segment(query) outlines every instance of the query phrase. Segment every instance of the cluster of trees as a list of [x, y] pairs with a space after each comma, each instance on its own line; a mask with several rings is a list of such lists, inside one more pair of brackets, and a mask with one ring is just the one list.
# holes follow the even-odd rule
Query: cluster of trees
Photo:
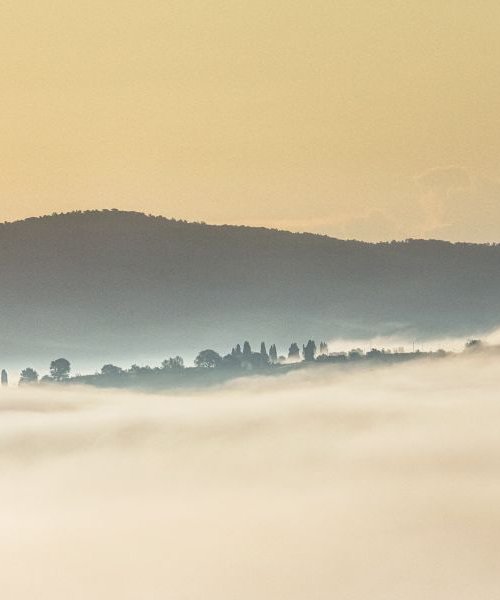
[[[56, 382], [61, 382], [69, 379], [71, 370], [70, 362], [64, 358], [60, 358], [50, 362], [50, 375], [43, 376], [40, 381], [45, 383]], [[21, 385], [37, 383], [39, 382], [39, 374], [34, 368], [29, 367], [21, 371], [19, 383]]]
[[[278, 356], [276, 345], [272, 344], [267, 352], [265, 341], [261, 343], [259, 352], [253, 352], [249, 341], [244, 342], [243, 347], [239, 344], [232, 348], [231, 352], [224, 356], [211, 349], [207, 349], [200, 352], [195, 360], [196, 367], [211, 368], [224, 367], [249, 369], [260, 368], [287, 362], [298, 362], [302, 359], [307, 362], [315, 361], [317, 354], [317, 347], [314, 340], [309, 340], [302, 348], [302, 353], [296, 341], [291, 344], [288, 351], [288, 357], [282, 356]], [[321, 355], [328, 355], [328, 345], [322, 341], [319, 346], [319, 351]]]
[[[259, 351], [254, 351], [247, 340], [242, 345], [238, 344], [227, 355], [222, 355], [212, 349], [206, 349], [199, 352], [194, 361], [195, 368], [211, 369], [216, 368], [252, 370], [264, 368], [288, 362], [298, 362], [302, 360], [308, 362], [328, 357], [328, 345], [322, 341], [319, 345], [319, 356], [317, 346], [314, 340], [309, 340], [301, 349], [295, 341], [290, 345], [287, 356], [278, 355], [276, 344], [270, 345], [268, 351], [265, 341], [261, 343]], [[128, 370], [112, 364], [105, 364], [98, 375], [109, 378], [114, 378], [126, 375], [146, 375], [154, 373], [180, 371], [186, 368], [182, 356], [174, 356], [164, 360], [159, 367], [141, 366], [134, 364]], [[70, 379], [71, 371], [71, 363], [65, 358], [59, 358], [50, 363], [49, 374], [40, 378], [39, 374], [33, 367], [28, 367], [21, 371], [19, 385], [42, 383], [60, 383]], [[2, 370], [1, 384], [7, 385], [7, 373]]]
[[231, 352], [224, 356], [211, 349], [202, 350], [195, 359], [195, 366], [201, 368], [216, 368], [220, 367], [231, 368], [240, 368], [249, 369], [266, 367], [272, 364], [277, 364], [279, 360], [275, 343], [271, 345], [268, 353], [265, 342], [261, 343], [260, 352], [253, 351], [249, 342], [245, 341], [242, 348], [239, 344], [232, 348]]
[[[265, 342], [261, 343], [259, 351], [254, 351], [248, 341], [235, 345], [227, 355], [222, 355], [212, 349], [205, 349], [198, 353], [194, 361], [195, 368], [191, 372], [202, 369], [233, 370], [243, 370], [252, 371], [287, 363], [302, 362], [338, 362], [359, 360], [363, 358], [370, 359], [381, 359], [393, 361], [410, 358], [417, 355], [422, 356], [426, 354], [418, 351], [406, 354], [403, 348], [397, 349], [394, 354], [389, 350], [373, 348], [365, 353], [357, 347], [349, 352], [330, 354], [328, 344], [322, 340], [318, 345], [311, 339], [301, 347], [295, 342], [290, 345], [287, 355], [279, 355], [275, 343], [267, 348]], [[128, 370], [112, 364], [105, 364], [98, 373], [92, 376], [77, 376], [77, 380], [96, 377], [111, 380], [127, 376], [145, 376], [154, 374], [182, 372], [185, 368], [184, 360], [180, 355], [164, 359], [159, 367], [132, 365]], [[50, 374], [41, 378], [35, 369], [28, 367], [20, 373], [19, 385], [42, 383], [60, 383], [70, 380], [71, 364], [66, 358], [59, 358], [50, 363]], [[473, 339], [466, 342], [465, 351], [476, 351], [485, 347], [481, 340]], [[0, 377], [0, 385], [7, 385], [8, 381], [7, 372], [2, 369]], [[447, 355], [443, 349], [434, 353], [439, 356]]]

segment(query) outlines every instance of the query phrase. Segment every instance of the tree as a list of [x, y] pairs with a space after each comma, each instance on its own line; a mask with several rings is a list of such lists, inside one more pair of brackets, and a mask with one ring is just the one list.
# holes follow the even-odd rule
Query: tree
[[123, 371], [120, 367], [110, 364], [105, 364], [101, 369], [101, 373], [102, 375], [111, 377], [120, 375], [124, 372]]
[[251, 347], [249, 342], [247, 341], [245, 341], [243, 347], [243, 355], [246, 356], [250, 356], [252, 353]]
[[218, 366], [222, 360], [221, 356], [215, 351], [211, 349], [206, 349], [199, 353], [195, 360], [195, 366], [203, 368], [214, 368]]
[[184, 368], [184, 362], [183, 358], [179, 356], [174, 356], [176, 357], [171, 357], [165, 360], [161, 363], [162, 369], [167, 370], [180, 370]]
[[21, 371], [20, 376], [19, 385], [32, 384], [37, 383], [39, 378], [37, 371], [30, 367], [28, 367]]
[[267, 360], [269, 359], [269, 355], [268, 355], [266, 347], [265, 342], [262, 342], [261, 344], [261, 348], [260, 352], [261, 356]]
[[473, 351], [480, 350], [483, 348], [483, 344], [482, 340], [478, 339], [471, 339], [466, 342], [466, 343], [465, 347], [467, 351]]
[[328, 345], [326, 342], [322, 341], [320, 343], [320, 349], [319, 351], [321, 355], [328, 355], [329, 351]]
[[4, 369], [2, 369], [0, 378], [0, 382], [2, 386], [7, 386], [8, 384], [8, 375], [6, 370]]
[[70, 363], [67, 359], [63, 358], [59, 358], [51, 362], [50, 367], [50, 371], [52, 378], [56, 381], [60, 382], [64, 380], [68, 379], [71, 369]]
[[274, 364], [278, 363], [278, 358], [276, 346], [275, 344], [274, 344], [270, 346], [269, 353], [269, 357], [272, 364]]
[[313, 340], [309, 340], [307, 344], [308, 345], [303, 346], [303, 357], [305, 361], [311, 362], [315, 360], [316, 350], [316, 345], [314, 341]]
[[293, 342], [290, 347], [289, 350], [288, 354], [288, 358], [292, 360], [299, 360], [300, 358], [300, 352], [298, 344], [295, 342]]
[[142, 366], [136, 365], [138, 364], [134, 364], [129, 368], [128, 372], [135, 376], [142, 375], [148, 375], [152, 373], [152, 368], [148, 365]]

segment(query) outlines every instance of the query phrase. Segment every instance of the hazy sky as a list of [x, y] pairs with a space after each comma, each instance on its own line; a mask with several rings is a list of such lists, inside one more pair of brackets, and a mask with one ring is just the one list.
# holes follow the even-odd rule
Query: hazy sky
[[418, 236], [500, 241], [500, 4], [495, 0], [406, 0], [402, 1], [276, 0], [229, 1], [131, 0], [4, 0], [0, 25], [1, 72], [0, 221], [55, 211], [107, 207], [142, 210], [187, 219], [265, 225], [369, 239]]

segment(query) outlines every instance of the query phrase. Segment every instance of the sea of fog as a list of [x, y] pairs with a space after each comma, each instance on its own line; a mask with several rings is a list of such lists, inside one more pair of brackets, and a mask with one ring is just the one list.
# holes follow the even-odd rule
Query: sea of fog
[[423, 600], [498, 599], [500, 587], [500, 357], [478, 355], [408, 363], [400, 366], [344, 370], [333, 367], [304, 369], [284, 377], [241, 380], [219, 389], [180, 395], [153, 395], [84, 389], [0, 390], [0, 595], [7, 600]]

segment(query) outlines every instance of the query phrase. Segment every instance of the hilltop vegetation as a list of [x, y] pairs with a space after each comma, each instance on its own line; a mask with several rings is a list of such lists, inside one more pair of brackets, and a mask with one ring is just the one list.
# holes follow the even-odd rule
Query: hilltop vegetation
[[[394, 364], [422, 358], [442, 358], [454, 354], [441, 349], [434, 352], [406, 351], [401, 347], [393, 350], [373, 348], [365, 353], [361, 348], [354, 348], [347, 352], [329, 352], [327, 342], [321, 342], [318, 346], [314, 340], [310, 340], [300, 348], [296, 341], [290, 345], [287, 355], [278, 355], [276, 345], [272, 344], [267, 352], [266, 344], [262, 342], [259, 351], [253, 351], [249, 342], [245, 340], [243, 347], [239, 344], [232, 348], [231, 352], [223, 356], [212, 349], [205, 349], [199, 352], [192, 367], [186, 367], [182, 356], [176, 356], [163, 360], [160, 366], [152, 367], [148, 365], [141, 366], [134, 364], [129, 368], [123, 368], [109, 363], [102, 366], [101, 370], [91, 375], [79, 375], [71, 376], [71, 362], [65, 358], [54, 359], [50, 364], [50, 374], [44, 376], [40, 379], [37, 371], [29, 366], [20, 372], [19, 385], [64, 384], [92, 385], [98, 387], [160, 389], [190, 387], [204, 387], [224, 382], [239, 377], [253, 375], [283, 375], [291, 370], [314, 365], [339, 365]], [[486, 352], [498, 354], [498, 347], [488, 347], [479, 340], [473, 339], [467, 342], [464, 351], [468, 353]], [[8, 385], [7, 372], [2, 370], [2, 385]]]

